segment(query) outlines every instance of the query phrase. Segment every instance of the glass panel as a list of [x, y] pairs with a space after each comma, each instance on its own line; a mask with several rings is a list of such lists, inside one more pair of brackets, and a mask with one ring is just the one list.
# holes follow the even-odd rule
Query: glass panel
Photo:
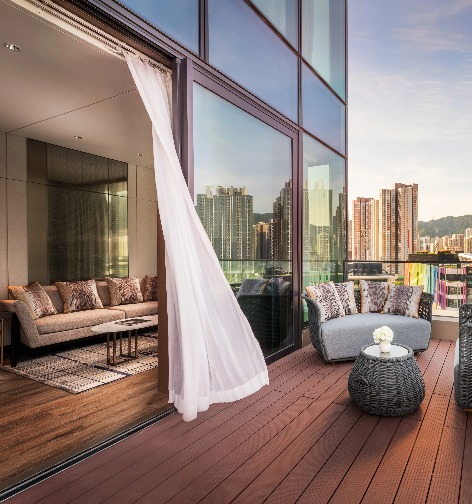
[[210, 63], [215, 66], [249, 90], [294, 121], [297, 122], [297, 57], [279, 37], [269, 28], [245, 2], [236, 2], [232, 0], [209, 0], [209, 53]]
[[304, 63], [302, 66], [302, 88], [303, 110], [303, 127], [336, 150], [343, 154], [345, 153], [345, 107], [343, 103], [337, 99], [315, 74]]
[[298, 48], [298, 0], [272, 0], [268, 2], [267, 0], [252, 0], [252, 2], [290, 43], [293, 47]]
[[199, 0], [124, 0], [120, 0], [121, 3], [135, 12], [171, 37], [175, 39], [194, 52], [199, 53]]
[[302, 0], [302, 55], [330, 85], [337, 94], [344, 100], [345, 96], [345, 0]]
[[109, 195], [109, 257], [110, 261], [109, 268], [109, 275], [119, 277], [128, 277], [128, 199], [126, 196], [127, 192], [124, 192], [124, 196]]
[[343, 281], [343, 261], [346, 255], [345, 244], [346, 217], [345, 212], [345, 160], [309, 136], [305, 134], [303, 140], [303, 287], [331, 280], [336, 282]]
[[209, 236], [227, 278], [265, 354], [270, 354], [292, 343], [292, 265], [291, 246], [292, 144], [291, 139], [197, 84], [194, 84], [194, 174], [195, 200], [197, 212]]

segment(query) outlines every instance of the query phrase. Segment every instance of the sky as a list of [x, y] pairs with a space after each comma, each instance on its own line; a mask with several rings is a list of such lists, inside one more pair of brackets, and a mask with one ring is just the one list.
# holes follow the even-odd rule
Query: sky
[[349, 3], [348, 62], [348, 117], [349, 201], [358, 196], [378, 198], [380, 188], [392, 188], [395, 182], [419, 183], [419, 220], [472, 214], [472, 0], [355, 0]]

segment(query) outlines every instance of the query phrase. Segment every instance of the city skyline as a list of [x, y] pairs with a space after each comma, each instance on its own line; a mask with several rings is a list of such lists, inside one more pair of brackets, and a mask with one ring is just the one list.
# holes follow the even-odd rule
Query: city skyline
[[455, 216], [471, 214], [468, 185], [471, 169], [469, 147], [472, 130], [472, 99], [469, 92], [472, 79], [472, 0], [454, 0], [447, 2], [436, 0], [401, 0], [397, 2], [359, 0], [349, 14], [349, 189], [350, 201], [357, 195], [377, 198], [377, 188], [390, 186], [388, 181], [414, 178], [421, 187], [419, 220], [425, 221], [450, 215]]

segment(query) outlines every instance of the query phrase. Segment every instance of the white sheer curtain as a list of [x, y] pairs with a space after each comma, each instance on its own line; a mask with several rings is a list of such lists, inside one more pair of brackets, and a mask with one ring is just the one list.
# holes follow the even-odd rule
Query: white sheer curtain
[[253, 393], [269, 382], [267, 369], [260, 347], [225, 278], [211, 244], [196, 212], [181, 170], [172, 134], [169, 103], [170, 75], [157, 67], [130, 54], [125, 54], [128, 65], [152, 123], [155, 174], [159, 208], [166, 248], [166, 280], [169, 327], [169, 399], [187, 421], [195, 418], [198, 411], [205, 411], [211, 403], [235, 401]]

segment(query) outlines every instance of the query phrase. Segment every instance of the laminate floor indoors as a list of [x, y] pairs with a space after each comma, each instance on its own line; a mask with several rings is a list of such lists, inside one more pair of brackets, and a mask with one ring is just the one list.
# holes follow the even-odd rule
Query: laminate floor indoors
[[472, 503], [472, 414], [458, 408], [453, 398], [453, 366], [454, 342], [432, 340], [429, 349], [417, 358], [426, 386], [426, 397], [417, 411], [405, 417], [390, 418], [367, 415], [353, 405], [347, 391], [347, 380], [352, 363], [327, 364], [308, 346], [270, 365], [270, 385], [257, 393], [236, 403], [214, 405], [192, 422], [183, 422], [179, 414], [174, 414], [9, 499], [9, 504], [122, 503], [258, 503], [389, 503], [412, 504], [421, 503]]
[[[168, 408], [168, 396], [159, 392], [157, 388], [158, 378], [157, 368], [107, 384], [79, 394], [72, 394], [12, 373], [5, 368], [0, 368], [0, 395], [1, 399], [0, 416], [0, 434], [2, 441], [0, 455], [0, 491], [34, 474], [40, 469], [44, 469], [105, 440], [159, 413]], [[9, 358], [4, 364], [9, 367]]]

